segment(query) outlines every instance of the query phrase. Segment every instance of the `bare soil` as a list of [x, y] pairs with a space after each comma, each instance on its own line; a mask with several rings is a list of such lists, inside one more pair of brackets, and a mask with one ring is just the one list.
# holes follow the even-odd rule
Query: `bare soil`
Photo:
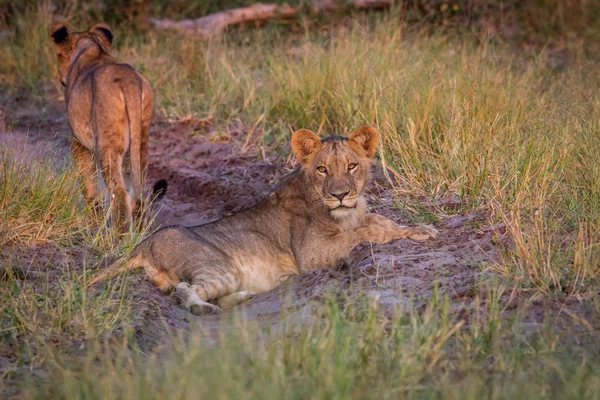
[[[232, 328], [234, 319], [241, 317], [263, 328], [272, 328], [275, 332], [284, 324], [301, 324], [319, 318], [318, 306], [326, 301], [356, 302], [366, 298], [367, 303], [384, 311], [422, 309], [429, 303], [436, 290], [449, 295], [452, 311], [465, 318], [476, 311], [475, 296], [482, 291], [493, 274], [486, 272], [486, 265], [498, 260], [501, 249], [510, 242], [501, 224], [489, 226], [486, 215], [475, 213], [460, 215], [460, 200], [450, 198], [441, 200], [446, 215], [434, 225], [440, 232], [439, 239], [422, 243], [409, 240], [400, 240], [384, 245], [363, 244], [355, 249], [345, 263], [334, 269], [315, 271], [291, 279], [275, 290], [255, 296], [235, 310], [216, 315], [195, 316], [182, 309], [174, 298], [162, 295], [142, 274], [131, 274], [133, 308], [132, 323], [139, 346], [148, 350], [167, 343], [172, 331], [204, 330], [208, 341], [217, 340], [221, 334]], [[149, 186], [158, 179], [165, 178], [169, 182], [167, 193], [158, 206], [156, 225], [175, 224], [196, 225], [238, 212], [259, 202], [293, 166], [285, 160], [288, 156], [273, 154], [259, 145], [260, 132], [248, 140], [246, 130], [240, 126], [216, 127], [191, 119], [180, 123], [159, 119], [153, 124], [149, 154]], [[14, 102], [5, 108], [7, 132], [0, 132], [0, 146], [22, 146], [27, 154], [32, 154], [31, 149], [52, 147], [51, 156], [63, 161], [68, 158], [69, 128], [61, 103], [57, 102], [41, 110], [31, 107], [22, 107]], [[63, 273], [61, 266], [67, 263], [80, 266], [88, 255], [85, 249], [43, 247], [31, 249], [4, 249], [0, 258], [0, 266], [16, 255], [24, 264], [53, 279]], [[380, 166], [374, 166], [375, 176], [369, 196], [372, 210], [403, 224], [413, 224], [413, 215], [398, 205], [402, 202], [382, 175]], [[564, 304], [545, 304], [540, 300], [533, 301], [526, 295], [509, 291], [500, 301], [508, 315], [521, 304], [528, 302], [527, 318], [534, 328], [541, 322], [548, 307], [560, 310]], [[434, 211], [436, 206], [424, 201], [422, 207]]]
[[[360, 245], [343, 265], [335, 269], [316, 271], [290, 280], [276, 290], [255, 296], [241, 307], [245, 319], [259, 322], [262, 327], [281, 324], [281, 313], [286, 316], [285, 323], [313, 319], [318, 303], [343, 293], [344, 301], [356, 300], [362, 295], [390, 311], [397, 306], [409, 308], [428, 303], [436, 286], [457, 298], [474, 291], [483, 263], [497, 259], [498, 251], [493, 243], [494, 229], [477, 229], [483, 222], [484, 216], [477, 214], [452, 217], [436, 225], [441, 233], [439, 240], [422, 243], [404, 239], [387, 245]], [[163, 200], [157, 218], [157, 223], [171, 223], [194, 225], [232, 214], [259, 202], [293, 166], [285, 163], [270, 155], [263, 157], [255, 146], [243, 153], [242, 148], [245, 133], [232, 127], [228, 140], [209, 131], [193, 134], [194, 124], [156, 124], [150, 152], [150, 181], [167, 177], [169, 184], [167, 196]], [[139, 340], [161, 342], [161, 337], [151, 338], [147, 336], [148, 324], [163, 326], [165, 321], [173, 328], [185, 328], [198, 324], [213, 336], [230, 325], [233, 312], [199, 317], [192, 316], [175, 305], [175, 301], [164, 296], [144, 281], [138, 288], [146, 304], [135, 311], [139, 332]], [[396, 206], [393, 191], [377, 170], [370, 197], [372, 209], [401, 223], [410, 223], [406, 215]]]

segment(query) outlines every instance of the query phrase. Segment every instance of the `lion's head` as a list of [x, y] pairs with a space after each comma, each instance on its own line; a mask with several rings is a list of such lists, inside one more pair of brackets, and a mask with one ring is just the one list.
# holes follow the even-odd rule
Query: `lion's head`
[[110, 54], [113, 38], [113, 33], [108, 25], [101, 23], [95, 25], [87, 31], [81, 32], [70, 32], [70, 28], [65, 24], [61, 22], [55, 22], [50, 29], [50, 35], [55, 45], [59, 67], [58, 78], [65, 87], [69, 72], [73, 64], [86, 58], [96, 58], [104, 54]]
[[370, 177], [370, 165], [380, 140], [378, 132], [373, 128], [368, 126], [364, 126], [359, 128], [348, 137], [332, 136], [322, 140], [313, 132], [303, 129], [295, 132], [292, 138], [292, 150], [300, 163], [310, 185], [321, 198], [334, 218], [344, 218], [351, 215], [360, 207], [364, 207], [363, 190]]

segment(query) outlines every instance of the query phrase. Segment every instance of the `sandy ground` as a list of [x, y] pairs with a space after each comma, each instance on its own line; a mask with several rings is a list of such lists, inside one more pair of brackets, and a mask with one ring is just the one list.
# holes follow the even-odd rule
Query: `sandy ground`
[[[134, 308], [132, 324], [139, 344], [143, 349], [151, 349], [166, 342], [170, 330], [204, 330], [208, 341], [217, 338], [219, 334], [232, 328], [237, 313], [250, 322], [277, 331], [282, 324], [309, 322], [318, 317], [318, 306], [328, 298], [337, 297], [342, 302], [355, 301], [365, 295], [369, 302], [387, 312], [397, 309], [422, 309], [430, 300], [436, 287], [451, 298], [451, 311], [465, 317], [475, 312], [474, 297], [490, 277], [484, 266], [499, 259], [499, 247], [510, 242], [501, 225], [489, 226], [485, 215], [472, 213], [467, 215], [449, 212], [453, 205], [460, 206], [457, 199], [449, 199], [445, 208], [448, 215], [435, 224], [441, 234], [437, 240], [420, 243], [406, 239], [383, 245], [363, 244], [355, 249], [344, 264], [335, 269], [316, 271], [290, 279], [278, 289], [255, 296], [234, 311], [199, 317], [190, 314], [181, 308], [173, 297], [163, 295], [141, 274], [130, 275]], [[150, 185], [159, 178], [168, 179], [168, 194], [160, 201], [156, 225], [173, 224], [196, 225], [232, 214], [259, 202], [293, 166], [258, 147], [252, 138], [246, 146], [246, 133], [242, 127], [230, 126], [219, 132], [212, 126], [192, 120], [177, 122], [159, 120], [154, 123], [151, 134], [149, 178]], [[57, 158], [59, 164], [68, 159], [69, 130], [61, 103], [40, 110], [16, 107], [6, 115], [4, 132], [0, 132], [0, 146], [22, 147], [29, 156], [36, 149], [51, 147], [52, 151], [45, 155]], [[379, 166], [374, 166], [375, 178], [369, 194], [371, 209], [403, 224], [411, 224], [410, 213], [395, 206], [399, 200], [383, 177]], [[50, 267], [70, 260], [76, 263], [86, 257], [85, 250], [42, 248], [25, 250], [21, 257], [25, 260], [36, 258], [45, 260], [43, 271], [51, 276], [62, 273], [59, 267]], [[526, 300], [509, 292], [500, 299], [505, 310], [513, 309]], [[542, 306], [533, 302], [528, 314], [534, 325], [541, 321], [543, 314]], [[0, 264], [7, 259], [0, 257]], [[432, 207], [424, 202], [423, 207]]]
[[[365, 294], [372, 301], [389, 310], [396, 307], [419, 307], [428, 303], [437, 283], [440, 291], [458, 299], [473, 292], [484, 262], [490, 262], [498, 257], [498, 252], [493, 243], [494, 229], [478, 229], [474, 227], [484, 224], [482, 215], [472, 214], [451, 217], [436, 225], [441, 234], [438, 240], [421, 243], [408, 240], [401, 240], [385, 245], [364, 244], [355, 249], [345, 263], [336, 269], [316, 271], [290, 280], [276, 290], [255, 296], [240, 308], [248, 321], [257, 320], [264, 326], [281, 324], [280, 315], [283, 311], [287, 320], [306, 320], [315, 316], [314, 311], [325, 298], [340, 293], [353, 299]], [[150, 181], [161, 178], [169, 179], [168, 195], [163, 199], [157, 218], [158, 223], [195, 225], [228, 215], [255, 204], [271, 190], [279, 179], [293, 169], [291, 164], [278, 163], [275, 157], [262, 157], [262, 152], [252, 147], [245, 154], [242, 150], [243, 134], [232, 129], [229, 141], [208, 132], [189, 134], [196, 128], [191, 124], [156, 124], [150, 152]], [[159, 294], [157, 290], [144, 282], [138, 289], [142, 306], [136, 312], [136, 322], [139, 326], [139, 339], [160, 342], [160, 337], [152, 338], [147, 336], [148, 324], [156, 325], [150, 330], [155, 331], [166, 322], [173, 327], [186, 329], [197, 324], [214, 335], [220, 330], [228, 328], [233, 312], [199, 317], [192, 316], [175, 305], [175, 301]], [[373, 210], [406, 225], [410, 221], [394, 205], [394, 194], [375, 166], [375, 178], [369, 198]], [[460, 300], [455, 304], [462, 309], [464, 301]], [[165, 318], [156, 318], [157, 314]]]

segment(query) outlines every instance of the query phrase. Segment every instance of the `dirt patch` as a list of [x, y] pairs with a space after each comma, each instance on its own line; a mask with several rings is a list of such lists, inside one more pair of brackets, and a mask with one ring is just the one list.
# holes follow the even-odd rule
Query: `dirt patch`
[[284, 166], [272, 155], [265, 158], [257, 149], [249, 147], [245, 152], [240, 144], [246, 138], [242, 128], [233, 126], [228, 128], [228, 135], [224, 136], [213, 129], [196, 132], [193, 125], [163, 122], [155, 124], [149, 151], [149, 183], [164, 177], [168, 182], [168, 194], [161, 202], [156, 220], [157, 224], [172, 224], [195, 225], [233, 214], [256, 204], [274, 187], [278, 180], [292, 170], [291, 166]]
[[[384, 245], [364, 244], [355, 249], [343, 265], [335, 269], [315, 271], [289, 280], [279, 288], [253, 297], [235, 311], [200, 317], [193, 316], [179, 307], [172, 297], [162, 295], [142, 274], [131, 275], [133, 310], [133, 324], [139, 344], [146, 350], [169, 341], [170, 330], [204, 330], [207, 340], [216, 340], [222, 332], [232, 328], [239, 311], [247, 321], [275, 329], [283, 324], [308, 322], [317, 317], [314, 306], [320, 304], [327, 298], [343, 295], [347, 301], [357, 300], [364, 295], [370, 303], [386, 312], [399, 308], [403, 310], [420, 309], [429, 303], [435, 291], [448, 294], [452, 301], [452, 310], [463, 316], [475, 310], [474, 297], [487, 277], [482, 266], [499, 258], [497, 243], [507, 240], [502, 226], [486, 227], [486, 216], [481, 214], [449, 216], [435, 225], [441, 232], [438, 240], [421, 243], [405, 239]], [[294, 167], [272, 154], [248, 144], [246, 133], [241, 127], [229, 126], [226, 135], [209, 126], [186, 123], [172, 123], [164, 120], [153, 123], [149, 153], [149, 186], [158, 179], [165, 178], [169, 185], [167, 194], [160, 204], [155, 222], [156, 226], [168, 224], [196, 225], [238, 212], [259, 202]], [[58, 105], [50, 111], [47, 124], [40, 122], [40, 117], [24, 111], [6, 114], [13, 133], [0, 133], [0, 146], [13, 147], [27, 137], [26, 154], [32, 145], [36, 148], [51, 147], [58, 160], [68, 159], [69, 130], [66, 118], [59, 115]], [[398, 207], [397, 197], [376, 166], [370, 201], [372, 210], [403, 224], [410, 224], [409, 215]], [[86, 256], [81, 250], [69, 249], [54, 253], [49, 249], [34, 249], [44, 260], [45, 269], [65, 264], [64, 257], [80, 265]], [[508, 310], [522, 301], [517, 297], [507, 295], [501, 300]], [[531, 308], [532, 321], [539, 321], [543, 318], [541, 306]], [[49, 277], [60, 273], [59, 267], [49, 271], [42, 269], [35, 273], [47, 273]], [[437, 206], [424, 202], [423, 207]]]
[[[485, 225], [485, 216], [478, 214], [453, 216], [436, 225], [441, 233], [439, 240], [422, 243], [406, 240], [401, 240], [385, 245], [364, 244], [355, 249], [343, 265], [336, 269], [316, 271], [291, 279], [274, 291], [254, 296], [238, 309], [247, 321], [259, 323], [263, 328], [269, 326], [276, 329], [281, 323], [308, 321], [315, 317], [315, 307], [325, 299], [339, 294], [356, 299], [364, 295], [373, 303], [387, 311], [400, 307], [406, 309], [424, 306], [429, 303], [435, 289], [454, 297], [457, 310], [461, 310], [467, 298], [476, 292], [476, 285], [482, 272], [481, 264], [498, 259], [498, 250], [494, 243], [497, 229], [479, 229], [479, 225]], [[211, 129], [199, 133], [187, 124], [157, 123], [154, 128], [150, 154], [149, 181], [165, 178], [169, 181], [168, 193], [161, 203], [156, 222], [162, 224], [196, 225], [235, 213], [260, 201], [293, 166], [280, 161], [273, 155], [263, 156], [263, 152], [251, 147], [243, 152], [244, 133], [233, 128], [226, 140]], [[134, 312], [138, 340], [146, 348], [165, 342], [160, 331], [168, 327], [178, 329], [201, 329], [207, 332], [207, 338], [217, 338], [220, 331], [230, 329], [235, 312], [196, 317], [180, 309], [173, 299], [164, 296], [141, 277], [136, 277], [134, 296], [140, 300]], [[372, 210], [403, 224], [409, 224], [408, 215], [397, 208], [394, 193], [376, 166], [374, 188], [370, 196]], [[287, 316], [285, 322], [281, 320], [282, 313]]]

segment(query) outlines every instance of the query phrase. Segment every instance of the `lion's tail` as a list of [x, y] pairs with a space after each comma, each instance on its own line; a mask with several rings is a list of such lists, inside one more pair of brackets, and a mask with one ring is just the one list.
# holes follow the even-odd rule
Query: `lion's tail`
[[101, 281], [114, 277], [124, 272], [143, 267], [148, 277], [152, 282], [156, 286], [164, 293], [170, 292], [180, 281], [178, 277], [161, 268], [157, 268], [153, 258], [151, 249], [152, 243], [152, 236], [143, 241], [135, 247], [130, 256], [117, 261], [106, 268], [95, 276], [88, 282], [87, 286], [90, 286]]
[[139, 202], [142, 198], [142, 191], [144, 178], [142, 169], [141, 160], [142, 130], [142, 81], [139, 76], [132, 74], [135, 77], [131, 85], [123, 84], [121, 89], [125, 98], [126, 110], [128, 119], [130, 139], [130, 155], [132, 178], [133, 196], [135, 201]]
[[146, 240], [137, 245], [128, 257], [122, 258], [116, 261], [94, 276], [91, 280], [86, 283], [88, 287], [97, 283], [117, 276], [124, 272], [145, 266], [145, 255], [150, 243]]

